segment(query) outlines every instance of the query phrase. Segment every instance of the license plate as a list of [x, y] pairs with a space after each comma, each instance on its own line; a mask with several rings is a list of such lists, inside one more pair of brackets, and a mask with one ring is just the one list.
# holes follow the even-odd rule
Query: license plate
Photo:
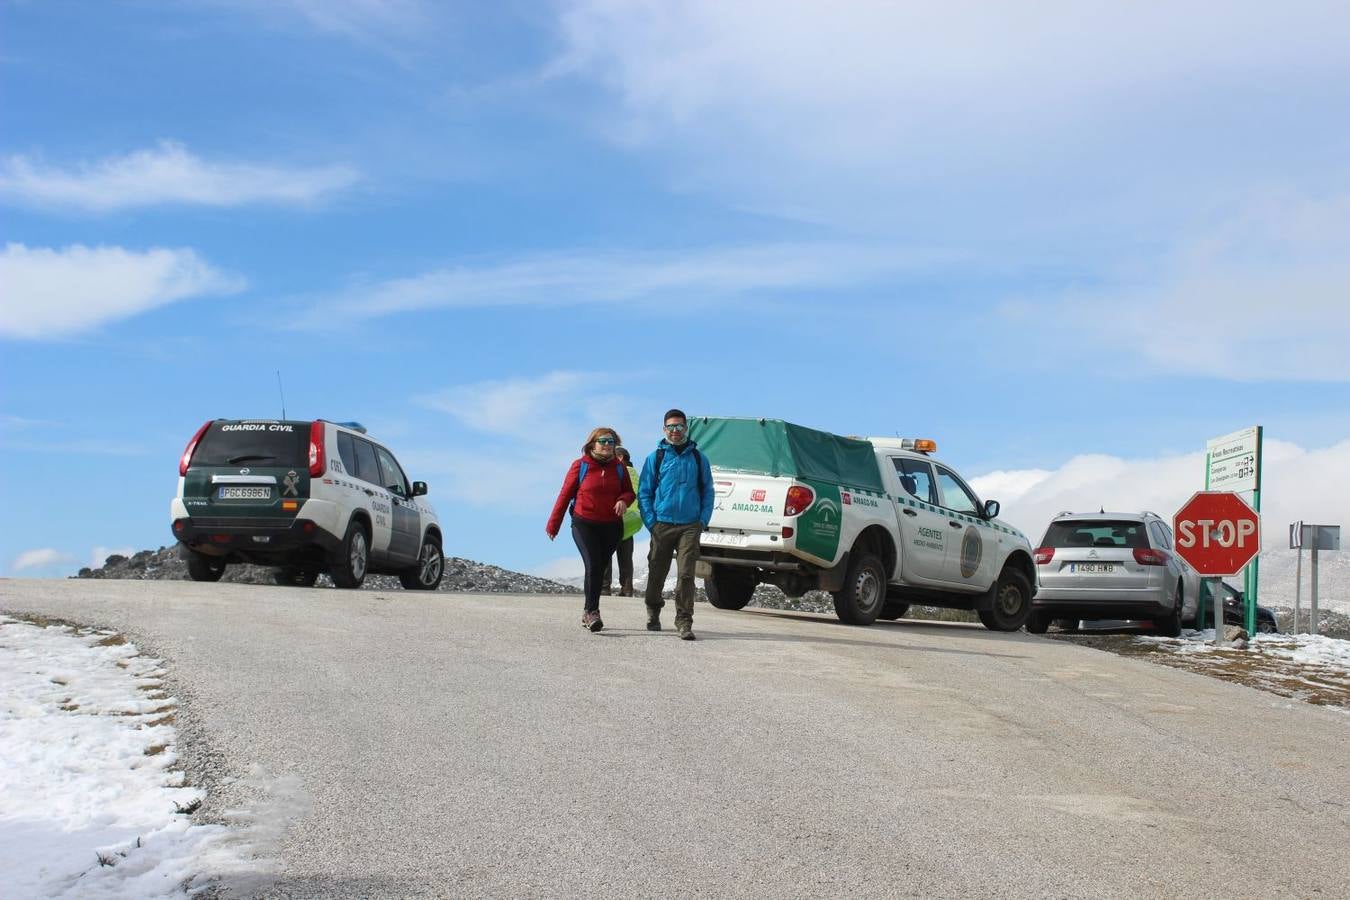
[[271, 499], [271, 487], [233, 486], [222, 486], [219, 490], [219, 499], [233, 499], [264, 500]]
[[748, 540], [746, 536], [742, 535], [715, 533], [707, 533], [702, 536], [702, 543], [726, 546], [743, 546], [747, 544]]
[[1114, 563], [1070, 563], [1070, 572], [1077, 574], [1109, 574], [1114, 572]]

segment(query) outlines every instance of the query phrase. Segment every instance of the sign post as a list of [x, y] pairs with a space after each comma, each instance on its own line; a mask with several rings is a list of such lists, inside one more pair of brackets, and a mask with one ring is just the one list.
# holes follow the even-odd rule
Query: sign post
[[1223, 620], [1222, 577], [1238, 575], [1260, 552], [1260, 525], [1258, 513], [1236, 493], [1223, 491], [1202, 491], [1194, 494], [1175, 515], [1173, 521], [1176, 551], [1197, 573], [1206, 578], [1214, 610], [1215, 644], [1223, 643]]
[[1296, 575], [1296, 590], [1291, 633], [1298, 634], [1298, 624], [1300, 615], [1301, 595], [1303, 535], [1304, 527], [1301, 520], [1290, 525], [1290, 539], [1289, 548], [1297, 550]]
[[[1258, 517], [1261, 506], [1261, 482], [1263, 426], [1254, 426], [1207, 441], [1205, 490], [1212, 491], [1251, 492], [1252, 506]], [[1250, 566], [1243, 572], [1245, 608], [1244, 613], [1244, 625], [1249, 634], [1254, 633], [1259, 583], [1259, 559], [1253, 559]]]

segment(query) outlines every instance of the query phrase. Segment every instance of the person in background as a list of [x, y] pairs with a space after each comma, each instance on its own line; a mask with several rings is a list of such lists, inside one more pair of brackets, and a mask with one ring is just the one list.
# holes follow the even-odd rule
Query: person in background
[[546, 525], [546, 532], [552, 541], [559, 532], [564, 512], [571, 511], [573, 537], [583, 560], [585, 575], [582, 627], [598, 633], [604, 628], [599, 611], [601, 574], [623, 536], [623, 514], [636, 497], [627, 468], [615, 458], [615, 449], [619, 444], [619, 435], [610, 427], [596, 427], [591, 432], [583, 446], [581, 456], [572, 462]]
[[682, 640], [693, 640], [694, 569], [698, 560], [700, 534], [709, 525], [714, 505], [714, 486], [709, 463], [688, 438], [687, 417], [680, 409], [669, 409], [663, 419], [664, 437], [645, 463], [640, 476], [638, 500], [643, 523], [652, 533], [645, 598], [648, 616], [647, 629], [659, 632], [664, 583], [674, 556], [677, 567], [675, 628]]
[[[618, 596], [634, 597], [633, 576], [633, 537], [643, 526], [636, 498], [623, 515], [624, 531], [616, 553], [618, 560], [619, 582], [620, 586]], [[601, 595], [610, 595], [613, 591], [612, 583], [613, 560], [607, 560], [601, 580]], [[637, 480], [631, 465], [631, 458], [628, 450], [621, 446], [615, 448], [615, 456], [627, 469], [630, 479], [634, 484]]]

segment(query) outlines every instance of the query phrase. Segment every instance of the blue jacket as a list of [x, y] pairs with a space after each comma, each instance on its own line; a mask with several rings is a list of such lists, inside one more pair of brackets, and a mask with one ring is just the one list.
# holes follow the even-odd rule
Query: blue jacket
[[[657, 451], [653, 451], [646, 459], [639, 479], [638, 502], [643, 522], [649, 531], [657, 522], [680, 525], [698, 523], [706, 528], [710, 522], [714, 505], [714, 486], [709, 462], [703, 454], [695, 455], [691, 450], [697, 445], [689, 439], [678, 449], [663, 439], [657, 447], [665, 450], [658, 484], [654, 470]], [[700, 497], [698, 463], [695, 459], [701, 461], [703, 490]]]

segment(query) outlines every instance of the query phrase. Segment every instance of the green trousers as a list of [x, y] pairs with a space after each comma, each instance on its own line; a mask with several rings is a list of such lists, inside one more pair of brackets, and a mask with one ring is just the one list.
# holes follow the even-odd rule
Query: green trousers
[[694, 569], [699, 557], [699, 539], [702, 529], [701, 523], [678, 525], [657, 522], [651, 530], [651, 541], [648, 560], [647, 586], [644, 600], [650, 614], [655, 615], [664, 606], [663, 590], [673, 557], [677, 567], [677, 580], [675, 594], [676, 615], [675, 624], [677, 628], [682, 624], [692, 626], [693, 609], [695, 592]]

